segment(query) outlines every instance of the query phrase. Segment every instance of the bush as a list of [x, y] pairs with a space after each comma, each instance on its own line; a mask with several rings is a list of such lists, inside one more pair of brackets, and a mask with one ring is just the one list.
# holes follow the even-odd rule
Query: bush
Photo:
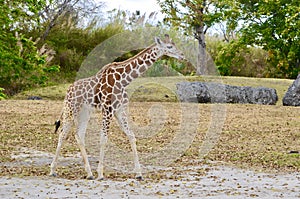
[[173, 62], [167, 59], [162, 59], [157, 61], [144, 73], [144, 75], [142, 76], [149, 77], [155, 77], [172, 76], [179, 76], [177, 75], [181, 74], [172, 67], [175, 67], [175, 64], [170, 64]]
[[30, 39], [28, 39], [22, 35], [20, 36], [17, 35], [14, 37], [11, 32], [10, 34], [1, 34], [2, 40], [0, 47], [0, 87], [5, 89], [0, 91], [8, 95], [13, 95], [21, 91], [37, 85], [45, 85], [47, 81], [47, 73], [59, 70], [56, 66], [47, 67], [47, 54], [39, 54], [38, 50], [34, 42]]
[[[296, 53], [292, 51], [289, 52], [287, 57], [282, 53], [276, 50], [269, 50], [268, 53], [268, 59], [267, 57], [268, 65], [267, 69], [265, 72], [266, 77], [267, 77], [290, 78], [295, 79], [298, 75], [300, 67], [300, 62], [298, 58], [297, 60], [297, 53]], [[298, 53], [299, 55], [300, 53], [300, 49]]]
[[207, 44], [208, 42], [208, 51], [213, 58], [215, 62], [216, 66], [218, 70], [221, 75], [230, 76], [235, 76], [258, 77], [266, 77], [267, 72], [268, 68], [267, 59], [267, 52], [260, 48], [248, 47], [242, 44], [236, 40], [234, 40], [229, 43], [224, 42], [219, 39], [213, 38], [209, 38]]
[[68, 24], [62, 23], [61, 25], [57, 25], [52, 31], [47, 38], [45, 42], [49, 44], [56, 52], [56, 56], [51, 63], [55, 65], [59, 65], [63, 74], [59, 74], [62, 76], [73, 76], [73, 79], [75, 79], [76, 73], [79, 69], [83, 61], [92, 50], [99, 44], [110, 37], [123, 31], [124, 31], [124, 27], [120, 24], [109, 24], [105, 26], [101, 27], [96, 27], [96, 24], [92, 23], [86, 28], [78, 27], [75, 24], [75, 22], [68, 20]]
[[6, 98], [8, 97], [4, 94], [4, 89], [2, 88], [0, 88], [0, 100], [2, 100]]

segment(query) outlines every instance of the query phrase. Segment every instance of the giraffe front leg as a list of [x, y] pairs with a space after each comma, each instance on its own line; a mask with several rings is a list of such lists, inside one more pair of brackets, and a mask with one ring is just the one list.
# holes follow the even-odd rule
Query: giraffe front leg
[[133, 133], [129, 131], [128, 135], [127, 133], [126, 133], [129, 139], [133, 153], [134, 165], [135, 166], [134, 170], [136, 174], [136, 179], [141, 180], [143, 179], [141, 171], [141, 167], [139, 161], [136, 145], [136, 139]]
[[139, 161], [136, 144], [136, 139], [134, 133], [129, 129], [129, 125], [128, 125], [126, 113], [125, 114], [124, 108], [121, 107], [119, 112], [117, 112], [115, 116], [116, 116], [117, 119], [119, 124], [124, 132], [127, 136], [131, 145], [131, 148], [133, 152], [134, 166], [134, 171], [136, 174], [136, 179], [141, 180], [143, 179], [142, 175], [141, 168]]
[[108, 139], [106, 133], [105, 134], [102, 130], [100, 133], [100, 153], [99, 162], [97, 170], [98, 175], [97, 180], [103, 180], [104, 178], [103, 172], [104, 168], [104, 156], [105, 146], [107, 142]]
[[100, 153], [99, 162], [97, 170], [98, 175], [97, 180], [103, 180], [104, 178], [103, 172], [104, 168], [104, 161], [105, 145], [107, 144], [108, 136], [107, 138], [107, 133], [109, 128], [110, 122], [112, 115], [108, 108], [106, 111], [103, 111], [104, 115], [103, 116], [102, 125], [102, 129], [100, 132]]

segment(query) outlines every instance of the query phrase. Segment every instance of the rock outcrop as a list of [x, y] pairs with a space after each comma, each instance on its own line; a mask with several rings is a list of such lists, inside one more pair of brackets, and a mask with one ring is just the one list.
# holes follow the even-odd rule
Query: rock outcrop
[[299, 74], [297, 78], [292, 84], [288, 89], [288, 90], [285, 94], [282, 101], [284, 106], [300, 106], [300, 76]]
[[177, 93], [179, 97], [180, 101], [184, 102], [205, 103], [242, 103], [270, 105], [275, 105], [278, 99], [278, 97], [275, 89], [272, 88], [258, 87], [257, 88], [251, 87], [234, 86], [223, 84], [218, 83], [196, 82], [181, 82], [176, 84], [177, 88]]

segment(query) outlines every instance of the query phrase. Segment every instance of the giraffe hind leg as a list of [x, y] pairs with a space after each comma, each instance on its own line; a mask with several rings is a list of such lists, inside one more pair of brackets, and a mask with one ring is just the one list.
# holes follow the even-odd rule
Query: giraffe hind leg
[[76, 139], [81, 152], [82, 157], [84, 162], [85, 170], [87, 173], [87, 179], [91, 180], [94, 179], [89, 162], [87, 152], [85, 146], [85, 136], [87, 127], [90, 117], [90, 113], [87, 107], [83, 107], [83, 108], [80, 113], [78, 119], [77, 131], [75, 135], [75, 137]]
[[87, 179], [91, 180], [94, 179], [91, 169], [89, 162], [87, 153], [85, 147], [84, 141], [80, 136], [76, 134], [75, 137], [79, 146], [84, 163], [85, 169], [85, 170], [87, 173]]
[[[60, 152], [63, 142], [67, 135], [70, 130], [72, 123], [71, 121], [68, 121], [63, 124], [61, 131], [59, 135], [58, 142], [55, 155], [51, 164], [50, 169], [50, 176], [56, 177], [57, 175], [55, 171], [57, 166], [57, 163]], [[57, 122], [56, 125], [56, 132], [59, 126], [57, 128]]]

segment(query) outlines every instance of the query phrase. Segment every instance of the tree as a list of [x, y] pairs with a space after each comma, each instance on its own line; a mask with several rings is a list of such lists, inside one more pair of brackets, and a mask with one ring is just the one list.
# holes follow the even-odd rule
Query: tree
[[16, 31], [20, 31], [24, 29], [28, 29], [32, 28], [32, 24], [37, 24], [39, 21], [38, 13], [45, 5], [46, 0], [28, 1], [16, 0], [12, 1], [6, 0], [0, 0], [0, 9], [1, 13], [0, 18], [1, 32], [5, 32], [4, 31], [8, 32], [12, 30]]
[[60, 19], [67, 20], [68, 20], [71, 15], [73, 23], [75, 20], [77, 24], [84, 19], [88, 19], [91, 20], [96, 16], [100, 14], [102, 9], [104, 5], [105, 4], [100, 2], [96, 2], [93, 0], [54, 0], [52, 1], [47, 1], [47, 3], [41, 11], [40, 9], [39, 15], [41, 19], [46, 26], [41, 36], [42, 41], [45, 40], [52, 28], [60, 22]]
[[208, 74], [208, 70], [206, 62], [206, 46], [205, 35], [207, 32], [207, 30], [215, 24], [221, 21], [223, 17], [223, 13], [220, 12], [220, 7], [224, 6], [224, 4], [216, 0], [161, 0], [157, 0], [162, 9], [162, 12], [166, 14], [165, 22], [170, 23], [184, 31], [187, 34], [192, 34], [198, 42], [199, 50], [198, 59], [198, 63], [196, 72], [199, 76], [201, 74], [205, 75]]
[[261, 47], [268, 52], [268, 59], [270, 66], [268, 77], [295, 78], [300, 70], [300, 63], [299, 59], [300, 55], [300, 33], [299, 29], [300, 25], [300, 12], [299, 1], [295, 0], [287, 0], [265, 1], [254, 0], [248, 1], [240, 0], [236, 0], [236, 3], [230, 8], [233, 10], [240, 10], [239, 17], [233, 19], [227, 18], [231, 21], [242, 21], [240, 29], [240, 41], [246, 45], [258, 46]]

